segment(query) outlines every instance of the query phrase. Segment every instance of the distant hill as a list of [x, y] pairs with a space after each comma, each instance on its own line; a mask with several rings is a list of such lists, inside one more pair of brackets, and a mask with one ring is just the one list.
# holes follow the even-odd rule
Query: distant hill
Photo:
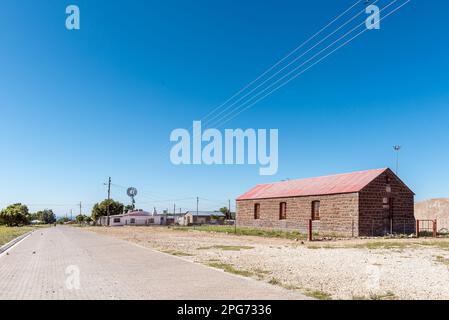
[[432, 199], [416, 203], [415, 206], [415, 215], [416, 219], [425, 220], [431, 220], [438, 219], [438, 229], [445, 228], [449, 228], [449, 198], [441, 198], [439, 199]]

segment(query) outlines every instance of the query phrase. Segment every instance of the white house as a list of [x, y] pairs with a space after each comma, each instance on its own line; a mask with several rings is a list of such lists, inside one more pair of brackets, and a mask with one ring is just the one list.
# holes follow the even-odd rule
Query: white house
[[[109, 225], [112, 226], [126, 226], [124, 225], [137, 226], [148, 225], [151, 221], [151, 214], [147, 212], [143, 211], [134, 211], [123, 214], [119, 215], [114, 215], [109, 217]], [[98, 221], [99, 225], [108, 226], [108, 217], [103, 215]]]
[[[173, 216], [171, 216], [164, 214], [157, 214], [157, 212], [150, 213], [145, 211], [133, 211], [124, 214], [118, 215], [114, 215], [109, 217], [109, 226], [137, 226], [160, 225], [165, 225], [169, 222], [173, 220]], [[108, 225], [106, 216], [102, 216], [98, 221], [98, 224], [105, 226]]]

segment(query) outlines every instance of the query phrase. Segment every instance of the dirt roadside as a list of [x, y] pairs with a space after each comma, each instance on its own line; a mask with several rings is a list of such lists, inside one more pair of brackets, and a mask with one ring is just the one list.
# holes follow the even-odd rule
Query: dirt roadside
[[438, 241], [409, 239], [391, 240], [350, 240], [315, 243], [311, 244], [293, 240], [193, 231], [178, 231], [160, 227], [114, 228], [89, 227], [83, 229], [115, 237], [203, 264], [230, 272], [250, 277], [293, 290], [298, 290], [310, 296], [321, 299], [449, 299], [449, 240], [443, 239]]

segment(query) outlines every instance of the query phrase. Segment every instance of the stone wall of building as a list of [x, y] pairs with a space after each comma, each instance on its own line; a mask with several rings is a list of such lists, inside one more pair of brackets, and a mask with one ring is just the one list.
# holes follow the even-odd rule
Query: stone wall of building
[[397, 177], [392, 171], [388, 170], [373, 181], [359, 193], [359, 217], [360, 235], [367, 236], [379, 236], [391, 233], [402, 234], [411, 234], [415, 232], [416, 224], [414, 214], [414, 193], [404, 184]]
[[[241, 200], [237, 201], [237, 222], [238, 226], [287, 230], [294, 230], [306, 233], [308, 228], [308, 222], [312, 217], [312, 203], [315, 201], [320, 201], [320, 221], [313, 221], [313, 231], [323, 234], [334, 234], [346, 236], [358, 236], [358, 209], [359, 201], [357, 192], [349, 194], [345, 194], [284, 198], [256, 200]], [[283, 202], [287, 203], [287, 218], [284, 220], [280, 220], [280, 204]], [[260, 219], [255, 219], [255, 205], [260, 203]]]

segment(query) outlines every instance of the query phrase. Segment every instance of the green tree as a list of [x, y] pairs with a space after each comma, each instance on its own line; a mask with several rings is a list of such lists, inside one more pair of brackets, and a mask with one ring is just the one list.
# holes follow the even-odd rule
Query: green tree
[[68, 222], [71, 220], [67, 217], [62, 217], [58, 219], [57, 222], [59, 224], [63, 224]]
[[107, 199], [99, 203], [95, 204], [92, 210], [92, 214], [91, 216], [94, 221], [97, 221], [100, 217], [105, 216], [107, 216], [108, 208], [109, 206], [109, 214], [112, 215], [116, 215], [121, 214], [123, 213], [124, 205], [121, 203], [112, 199], [108, 200]]
[[83, 222], [84, 222], [85, 216], [81, 214], [77, 216], [76, 217], [76, 222], [80, 224]]
[[135, 209], [134, 205], [127, 205], [124, 207], [124, 211], [126, 212], [130, 211], [134, 211]]
[[19, 203], [11, 205], [4, 209], [0, 213], [0, 224], [4, 224], [8, 226], [21, 226], [29, 224], [31, 216], [30, 217], [29, 211], [27, 206]]
[[225, 215], [226, 219], [231, 219], [231, 214], [230, 210], [226, 207], [222, 207], [224, 208], [220, 208], [220, 210], [219, 210], [221, 213]]
[[48, 209], [44, 209], [46, 210], [36, 212], [36, 213], [31, 214], [31, 220], [38, 220], [44, 223], [45, 224], [52, 224], [56, 222], [56, 217], [52, 210]]

